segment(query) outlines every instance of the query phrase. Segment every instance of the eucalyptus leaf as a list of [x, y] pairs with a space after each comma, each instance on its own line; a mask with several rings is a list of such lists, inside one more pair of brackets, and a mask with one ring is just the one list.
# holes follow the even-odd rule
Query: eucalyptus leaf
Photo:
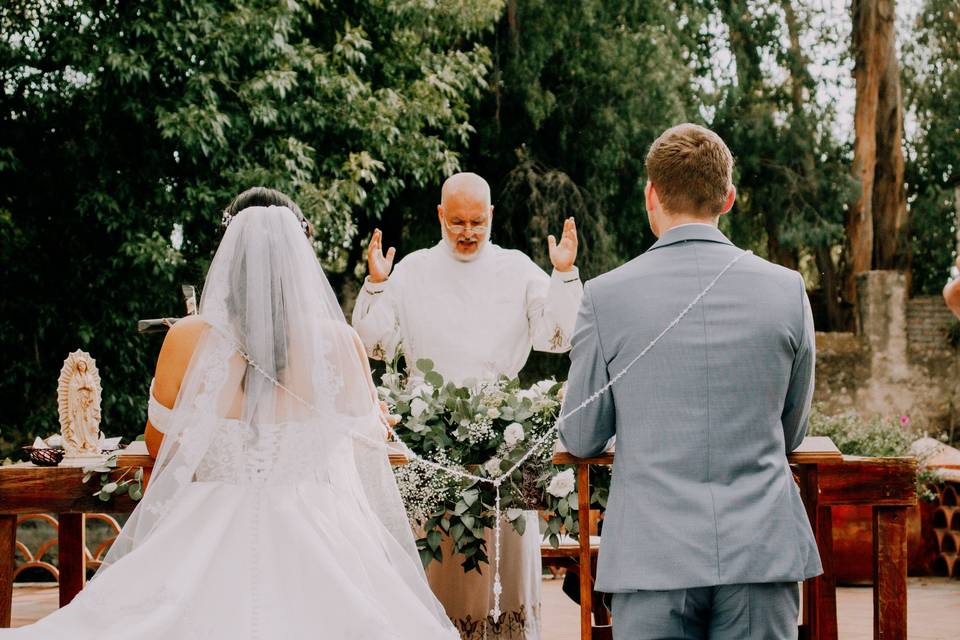
[[527, 522], [526, 518], [517, 518], [512, 520], [512, 524], [515, 530], [518, 534], [522, 536], [525, 531]]

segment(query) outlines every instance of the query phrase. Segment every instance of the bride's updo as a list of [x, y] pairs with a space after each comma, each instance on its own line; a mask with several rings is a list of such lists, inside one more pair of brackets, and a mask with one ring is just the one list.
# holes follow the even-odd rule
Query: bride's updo
[[277, 190], [266, 187], [259, 186], [250, 188], [237, 195], [227, 208], [223, 212], [222, 226], [224, 231], [230, 220], [244, 210], [250, 207], [262, 207], [277, 206], [289, 208], [297, 217], [307, 237], [312, 239], [314, 234], [314, 227], [304, 216], [299, 206], [287, 195]]
[[[256, 353], [257, 349], [255, 345], [246, 345], [247, 350], [269, 375], [283, 379], [283, 373], [287, 365], [288, 334], [289, 330], [286, 305], [282, 285], [272, 291], [273, 297], [272, 303], [273, 345], [266, 353]], [[284, 207], [297, 216], [300, 225], [308, 239], [312, 240], [314, 228], [305, 218], [300, 208], [289, 196], [275, 189], [264, 187], [252, 187], [239, 194], [223, 212], [222, 227], [224, 233], [234, 217], [243, 215], [244, 210], [254, 207]], [[230, 274], [231, 286], [226, 301], [226, 308], [240, 334], [241, 340], [246, 344], [248, 329], [246, 281], [248, 266], [245, 257], [240, 259]], [[272, 209], [277, 215], [284, 216], [291, 215], [281, 209]]]

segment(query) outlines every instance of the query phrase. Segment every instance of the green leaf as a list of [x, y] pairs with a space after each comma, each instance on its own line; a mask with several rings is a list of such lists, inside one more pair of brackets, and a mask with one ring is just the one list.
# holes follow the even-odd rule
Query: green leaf
[[476, 520], [474, 516], [467, 514], [461, 515], [461, 520], [464, 526], [468, 529], [473, 529], [475, 524], [475, 520]]
[[115, 482], [109, 482], [102, 487], [102, 491], [108, 493], [112, 493], [118, 489], [118, 484]]
[[130, 485], [129, 489], [128, 494], [131, 500], [135, 501], [139, 501], [143, 496], [142, 490], [140, 484]]
[[470, 489], [465, 491], [464, 491], [461, 497], [467, 506], [471, 506], [475, 503], [479, 496], [479, 491], [476, 489]]
[[439, 531], [433, 530], [428, 532], [427, 536], [427, 540], [428, 544], [431, 549], [435, 550], [441, 545], [442, 535]]
[[557, 504], [557, 512], [560, 516], [565, 517], [569, 514], [569, 506], [566, 498], [561, 498]]
[[434, 371], [430, 371], [425, 374], [424, 378], [425, 382], [431, 385], [435, 388], [439, 388], [443, 386], [444, 381], [442, 376], [438, 372]]
[[434, 364], [432, 360], [425, 358], [416, 360], [416, 367], [419, 371], [425, 375], [430, 372], [434, 369]]
[[423, 567], [426, 568], [434, 558], [433, 552], [428, 548], [420, 548], [419, 553], [420, 559]]
[[461, 523], [456, 523], [451, 526], [450, 530], [450, 534], [452, 538], [455, 542], [459, 541], [463, 535], [465, 531], [465, 525]]
[[469, 507], [462, 499], [456, 503], [454, 510], [454, 515], [461, 516], [468, 511]]
[[515, 530], [518, 534], [522, 536], [525, 531], [527, 520], [526, 518], [517, 518], [512, 520], [512, 524]]

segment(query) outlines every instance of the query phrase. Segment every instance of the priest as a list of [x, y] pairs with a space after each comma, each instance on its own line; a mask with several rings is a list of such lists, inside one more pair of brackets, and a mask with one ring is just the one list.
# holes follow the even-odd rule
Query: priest
[[[459, 173], [445, 181], [437, 209], [441, 239], [434, 247], [410, 253], [394, 267], [395, 248], [383, 253], [382, 234], [376, 229], [369, 244], [367, 277], [354, 307], [353, 324], [373, 359], [392, 359], [400, 348], [412, 371], [418, 359], [429, 358], [446, 380], [457, 382], [517, 376], [532, 349], [557, 353], [568, 351], [583, 291], [575, 261], [578, 243], [574, 219], [566, 219], [560, 241], [551, 235], [547, 241], [553, 272], [549, 276], [522, 252], [502, 248], [489, 241], [493, 212], [488, 183], [475, 173]], [[461, 560], [450, 556], [450, 547], [446, 544], [443, 563], [432, 563], [427, 569], [432, 588], [465, 639], [535, 639], [540, 637], [540, 589], [541, 573], [539, 524], [536, 512], [529, 511], [524, 536], [519, 536], [508, 522], [502, 526], [502, 618], [491, 620], [493, 571], [462, 573]], [[492, 535], [486, 546], [493, 548]]]

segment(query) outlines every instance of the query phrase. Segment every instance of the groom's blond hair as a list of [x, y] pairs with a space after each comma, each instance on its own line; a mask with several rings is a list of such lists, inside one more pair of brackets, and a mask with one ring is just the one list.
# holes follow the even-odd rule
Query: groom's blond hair
[[733, 157], [727, 146], [717, 134], [699, 125], [684, 123], [668, 129], [653, 142], [647, 154], [645, 163], [648, 176], [664, 209], [669, 213], [689, 213], [706, 216], [718, 215], [722, 211], [732, 184]]

